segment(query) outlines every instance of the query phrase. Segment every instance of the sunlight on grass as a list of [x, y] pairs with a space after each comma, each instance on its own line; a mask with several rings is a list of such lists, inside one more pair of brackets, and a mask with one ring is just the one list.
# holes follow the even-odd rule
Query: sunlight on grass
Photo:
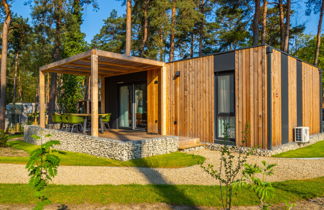
[[[91, 155], [80, 153], [70, 152], [64, 151], [58, 155], [61, 159], [61, 165], [91, 166], [103, 166], [138, 167], [165, 168], [173, 168], [186, 167], [202, 163], [205, 159], [204, 157], [196, 155], [188, 154], [180, 152], [176, 152], [168, 154], [155, 156], [139, 159], [127, 161], [120, 161], [102, 157], [98, 157]], [[35, 149], [39, 147], [39, 146], [31, 144], [21, 141], [12, 141], [7, 144], [13, 148], [26, 151], [27, 153], [31, 153]], [[0, 163], [12, 163], [25, 164], [29, 157], [0, 157]]]
[[[119, 203], [123, 204], [146, 203], [164, 203], [177, 205], [200, 206], [220, 206], [220, 194], [218, 186], [186, 185], [82, 185], [49, 185], [48, 189], [46, 189], [46, 193], [54, 203], [75, 204], [102, 204]], [[288, 202], [295, 202], [299, 200], [324, 196], [324, 177], [306, 180], [296, 180], [272, 183], [275, 189], [274, 197], [268, 202], [272, 204]], [[0, 199], [0, 204], [32, 204], [36, 201], [31, 187], [26, 184], [0, 184], [0, 192], [2, 192]], [[241, 189], [233, 199], [233, 205], [237, 206], [258, 205], [258, 200], [252, 191], [245, 189]]]
[[321, 141], [306, 147], [278, 154], [273, 156], [274, 157], [293, 158], [309, 158], [320, 157], [324, 157], [324, 141]]

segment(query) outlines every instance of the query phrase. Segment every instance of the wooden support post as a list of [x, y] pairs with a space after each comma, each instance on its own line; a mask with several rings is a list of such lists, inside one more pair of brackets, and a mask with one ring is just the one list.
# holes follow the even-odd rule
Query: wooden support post
[[91, 54], [91, 135], [94, 136], [98, 136], [98, 58], [97, 51], [95, 50], [93, 50]]
[[45, 99], [45, 73], [41, 71], [39, 71], [39, 104], [40, 122], [40, 126], [41, 128], [45, 128], [45, 121], [46, 119], [45, 114], [46, 110]]
[[106, 112], [105, 107], [105, 93], [106, 95], [105, 86], [105, 79], [103, 76], [101, 79], [101, 113], [105, 113]]
[[166, 119], [167, 99], [166, 95], [167, 93], [167, 89], [166, 85], [167, 75], [166, 68], [164, 65], [162, 68], [161, 66], [160, 80], [160, 84], [161, 84], [160, 88], [161, 93], [160, 94], [161, 100], [160, 98], [161, 110], [161, 115], [160, 119], [161, 125], [161, 135], [166, 135]]

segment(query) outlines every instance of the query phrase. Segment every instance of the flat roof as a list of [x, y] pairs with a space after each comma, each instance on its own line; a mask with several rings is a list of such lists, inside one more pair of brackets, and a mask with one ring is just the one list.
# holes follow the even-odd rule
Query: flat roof
[[164, 62], [143, 58], [132, 56], [128, 56], [121, 54], [94, 49], [78, 54], [74, 56], [51, 63], [40, 67], [40, 71], [45, 72], [50, 72], [66, 74], [83, 75], [91, 75], [91, 55], [98, 55], [98, 74], [105, 77], [114, 76], [138, 72], [142, 71], [146, 71], [155, 69], [160, 68], [165, 64]]

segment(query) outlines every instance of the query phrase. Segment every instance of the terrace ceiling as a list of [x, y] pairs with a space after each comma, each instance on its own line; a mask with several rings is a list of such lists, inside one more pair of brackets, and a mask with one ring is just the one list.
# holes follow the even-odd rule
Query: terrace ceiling
[[89, 76], [91, 73], [91, 55], [98, 55], [98, 72], [99, 76], [104, 77], [118, 76], [119, 75], [128, 74], [142, 71], [146, 71], [161, 68], [164, 64], [164, 62], [156, 61], [154, 60], [119, 54], [105, 51], [93, 49], [83, 53], [61, 60], [41, 67], [39, 71], [46, 72], [51, 72], [63, 74], [69, 74]]

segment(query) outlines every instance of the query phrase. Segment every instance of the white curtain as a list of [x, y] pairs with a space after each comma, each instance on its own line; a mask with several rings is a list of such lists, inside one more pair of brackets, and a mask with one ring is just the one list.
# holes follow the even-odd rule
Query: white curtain
[[120, 87], [120, 125], [118, 126], [123, 127], [128, 127], [130, 126], [129, 121], [129, 90], [128, 86], [124, 86]]
[[[218, 85], [218, 109], [218, 113], [227, 114], [234, 113], [234, 78], [232, 74], [227, 74], [229, 75], [222, 75], [217, 77]], [[224, 138], [226, 132], [228, 136], [230, 138], [235, 138], [235, 117], [233, 116], [218, 116], [218, 137], [223, 138]]]

